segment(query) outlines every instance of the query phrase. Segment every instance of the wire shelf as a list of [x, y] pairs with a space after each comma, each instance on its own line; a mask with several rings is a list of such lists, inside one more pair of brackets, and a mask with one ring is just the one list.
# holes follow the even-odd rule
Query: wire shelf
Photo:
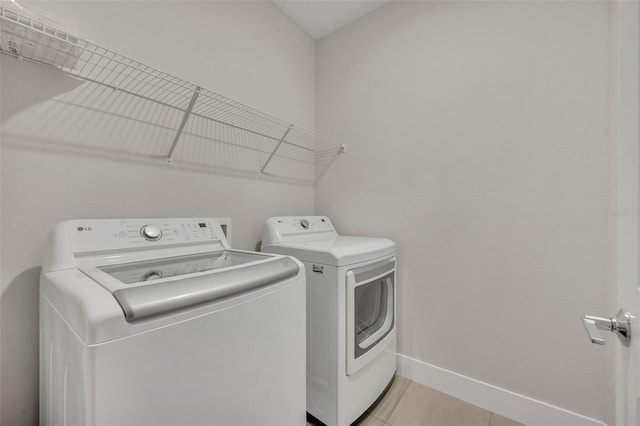
[[[80, 117], [89, 112], [99, 112], [125, 122], [134, 122], [139, 136], [141, 127], [148, 126], [152, 128], [154, 147], [148, 151], [158, 154], [164, 149], [167, 163], [234, 170], [246, 174], [276, 177], [311, 183], [317, 182], [339, 155], [346, 150], [343, 143], [304, 129], [145, 64], [75, 36], [8, 6], [4, 1], [0, 6], [0, 48], [5, 54], [61, 69], [68, 75], [83, 82], [82, 86], [57, 100], [59, 104], [73, 105]], [[136, 152], [136, 147], [124, 148]]]

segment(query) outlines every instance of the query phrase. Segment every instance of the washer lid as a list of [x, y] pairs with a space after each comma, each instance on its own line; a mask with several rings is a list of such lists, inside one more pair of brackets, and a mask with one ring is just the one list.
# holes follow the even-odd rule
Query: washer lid
[[344, 236], [338, 236], [332, 239], [328, 239], [291, 243], [281, 243], [270, 245], [263, 247], [263, 251], [267, 252], [291, 255], [302, 261], [318, 263], [335, 266], [349, 265], [381, 257], [395, 253], [396, 247], [394, 242], [385, 238], [379, 238]]
[[147, 283], [159, 279], [177, 277], [190, 274], [212, 271], [267, 259], [264, 255], [226, 250], [156, 259], [98, 266], [98, 269], [124, 284], [136, 284]]
[[289, 257], [277, 257], [261, 254], [223, 250], [218, 252], [211, 252], [117, 264], [89, 267], [81, 267], [80, 270], [111, 292], [124, 311], [127, 321], [135, 321], [211, 302], [250, 291], [298, 275], [299, 266]]

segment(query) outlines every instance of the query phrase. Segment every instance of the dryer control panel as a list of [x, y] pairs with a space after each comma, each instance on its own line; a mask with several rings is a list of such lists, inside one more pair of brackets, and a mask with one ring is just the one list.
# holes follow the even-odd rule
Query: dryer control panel
[[284, 217], [273, 217], [267, 220], [264, 226], [263, 241], [262, 245], [291, 241], [309, 241], [313, 240], [334, 238], [338, 235], [330, 220], [324, 216], [286, 216]]

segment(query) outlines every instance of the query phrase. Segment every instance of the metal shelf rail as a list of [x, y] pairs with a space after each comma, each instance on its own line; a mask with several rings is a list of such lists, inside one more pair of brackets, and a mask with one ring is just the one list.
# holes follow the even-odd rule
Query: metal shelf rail
[[[188, 154], [188, 144], [218, 143], [242, 151], [242, 157], [251, 157], [250, 161], [243, 161], [243, 171], [260, 176], [280, 177], [310, 183], [317, 182], [339, 155], [346, 151], [343, 143], [304, 129], [145, 64], [50, 26], [7, 6], [4, 1], [0, 5], [0, 24], [1, 52], [23, 60], [32, 61], [57, 68], [72, 77], [95, 87], [91, 89], [102, 104], [108, 103], [109, 113], [132, 117], [138, 121], [150, 114], [135, 107], [149, 109], [151, 104], [182, 118], [162, 122], [162, 117], [155, 117], [153, 125], [160, 127], [173, 126], [173, 139], [167, 142], [168, 147], [165, 160], [169, 165], [183, 160], [205, 166], [196, 154]], [[224, 167], [235, 167], [232, 162]], [[137, 98], [137, 102], [132, 102], [131, 97]]]

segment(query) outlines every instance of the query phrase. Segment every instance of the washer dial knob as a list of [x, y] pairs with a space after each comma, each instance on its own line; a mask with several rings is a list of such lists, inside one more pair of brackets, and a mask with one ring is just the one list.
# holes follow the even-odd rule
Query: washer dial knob
[[147, 240], [151, 241], [155, 241], [159, 240], [162, 236], [162, 231], [159, 226], [153, 225], [146, 225], [141, 228], [141, 235]]
[[308, 220], [304, 219], [303, 218], [300, 222], [300, 226], [301, 224], [302, 228], [307, 229], [309, 228], [309, 224]]

